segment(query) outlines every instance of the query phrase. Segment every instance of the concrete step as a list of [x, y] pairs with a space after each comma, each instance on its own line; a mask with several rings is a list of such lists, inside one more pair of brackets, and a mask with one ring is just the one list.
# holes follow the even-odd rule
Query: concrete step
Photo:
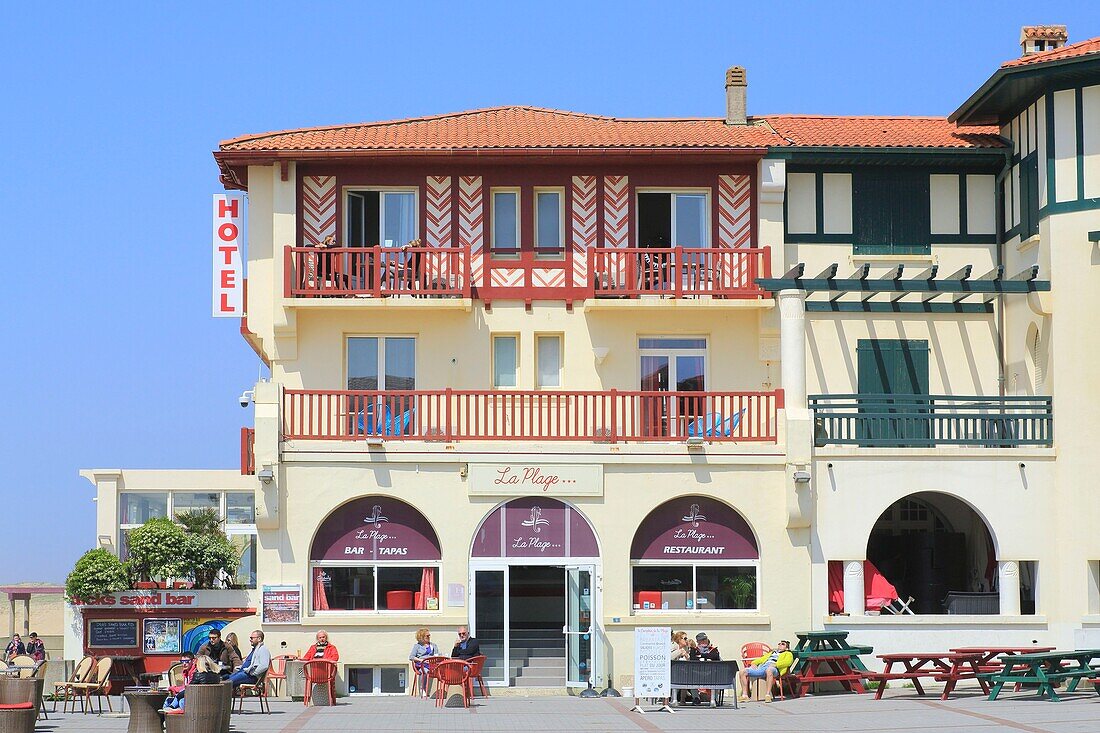
[[565, 657], [543, 657], [539, 658], [533, 658], [521, 667], [525, 670], [559, 670], [564, 673], [566, 662]]
[[554, 687], [559, 688], [565, 686], [565, 679], [564, 675], [550, 675], [548, 676], [519, 676], [514, 679], [513, 686], [522, 688], [527, 687]]

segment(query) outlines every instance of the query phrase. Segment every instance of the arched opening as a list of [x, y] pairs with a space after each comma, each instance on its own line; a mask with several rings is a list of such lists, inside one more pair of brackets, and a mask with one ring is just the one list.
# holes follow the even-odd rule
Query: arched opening
[[[966, 503], [956, 497], [934, 492], [920, 492], [903, 497], [886, 508], [873, 526], [867, 544], [867, 559], [894, 588], [902, 600], [912, 596], [911, 610], [918, 614], [977, 614], [998, 612], [997, 563], [994, 539], [982, 517]], [[872, 570], [865, 567], [865, 581]]]
[[436, 611], [439, 607], [440, 544], [432, 526], [418, 509], [399, 499], [381, 495], [362, 497], [341, 505], [322, 521], [314, 537], [310, 551], [311, 609], [315, 612], [345, 611], [368, 612], [411, 611]]
[[690, 610], [707, 611], [751, 610], [758, 609], [759, 551], [755, 535], [745, 519], [733, 508], [717, 499], [701, 496], [684, 496], [666, 502], [649, 513], [636, 530], [631, 549], [633, 612]]

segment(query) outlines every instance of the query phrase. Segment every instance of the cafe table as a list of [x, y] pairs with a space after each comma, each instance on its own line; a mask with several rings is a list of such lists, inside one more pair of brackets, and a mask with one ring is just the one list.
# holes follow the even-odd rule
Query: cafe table
[[1085, 650], [1051, 651], [1046, 652], [1002, 655], [1000, 659], [1003, 666], [1001, 670], [987, 675], [992, 686], [989, 696], [990, 701], [996, 700], [1005, 684], [1038, 684], [1037, 694], [1046, 694], [1049, 700], [1055, 702], [1060, 700], [1054, 689], [1058, 682], [1067, 682], [1066, 692], [1074, 692], [1082, 679], [1093, 680], [1096, 691], [1100, 695], [1100, 686], [1095, 686], [1095, 681], [1100, 675], [1100, 670], [1091, 666], [1094, 660], [1100, 658], [1100, 650]]
[[168, 695], [167, 691], [144, 688], [137, 688], [124, 691], [123, 696], [129, 708], [130, 714], [127, 730], [128, 733], [160, 733], [163, 729], [163, 722], [160, 711]]
[[840, 683], [849, 692], [864, 693], [863, 678], [868, 669], [858, 657], [862, 654], [872, 654], [873, 648], [869, 646], [853, 646], [847, 642], [848, 631], [809, 631], [797, 633], [798, 642], [792, 651], [796, 659], [790, 674], [799, 682], [799, 697], [804, 696], [810, 685], [825, 682]]
[[[980, 665], [982, 656], [979, 652], [961, 653], [957, 652], [941, 653], [923, 653], [894, 653], [877, 655], [884, 663], [884, 670], [880, 672], [868, 672], [863, 675], [865, 679], [873, 680], [879, 683], [875, 696], [876, 701], [881, 699], [888, 681], [904, 679], [911, 680], [918, 695], [923, 696], [925, 692], [920, 682], [920, 677], [927, 677], [945, 683], [940, 700], [947, 700], [959, 680], [977, 680], [983, 693], [989, 694], [988, 683], [980, 676], [983, 671]], [[895, 665], [902, 665], [903, 671], [894, 671]]]

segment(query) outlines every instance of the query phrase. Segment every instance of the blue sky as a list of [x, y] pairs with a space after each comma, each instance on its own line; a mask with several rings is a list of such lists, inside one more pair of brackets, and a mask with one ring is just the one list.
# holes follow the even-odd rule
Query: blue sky
[[30, 580], [62, 582], [76, 557], [95, 543], [93, 488], [76, 474], [81, 467], [170, 468], [232, 468], [238, 466], [238, 433], [252, 415], [238, 406], [237, 395], [256, 380], [257, 362], [231, 320], [210, 318], [210, 195], [219, 190], [211, 152], [221, 138], [275, 129], [404, 117], [515, 103], [621, 116], [723, 116], [725, 68], [735, 63], [748, 67], [750, 114], [789, 112], [836, 114], [948, 114], [1004, 61], [1017, 55], [1021, 24], [1067, 23], [1072, 41], [1100, 35], [1100, 4], [1083, 2], [931, 3], [588, 3], [409, 3], [395, 11], [391, 3], [236, 3], [136, 4], [18, 3], [6, 9], [0, 37], [5, 113], [0, 116], [0, 205], [7, 262], [2, 278], [7, 317], [0, 320], [0, 383], [7, 385], [0, 414], [1, 498], [6, 518], [0, 531], [0, 583]]

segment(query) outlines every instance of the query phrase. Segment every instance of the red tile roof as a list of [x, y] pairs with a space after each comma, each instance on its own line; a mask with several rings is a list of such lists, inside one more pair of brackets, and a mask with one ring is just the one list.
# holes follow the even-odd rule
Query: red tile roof
[[243, 136], [221, 142], [221, 151], [300, 151], [505, 149], [700, 148], [760, 148], [783, 143], [768, 126], [762, 124], [741, 126], [727, 126], [721, 118], [687, 119], [622, 119], [525, 106], [507, 106], [411, 119], [302, 129]]
[[1053, 50], [1045, 51], [1014, 59], [1003, 63], [1000, 68], [1012, 68], [1022, 66], [1062, 60], [1078, 57], [1083, 55], [1100, 53], [1100, 36], [1061, 47]]
[[1005, 146], [995, 126], [958, 127], [943, 117], [907, 117], [776, 115], [765, 118], [790, 146], [847, 147], [956, 148], [997, 148]]

